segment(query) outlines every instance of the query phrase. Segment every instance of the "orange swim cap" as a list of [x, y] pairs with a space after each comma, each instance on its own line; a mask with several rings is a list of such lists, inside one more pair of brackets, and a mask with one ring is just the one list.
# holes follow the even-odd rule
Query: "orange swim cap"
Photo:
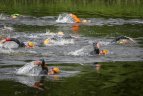
[[105, 49], [103, 50], [101, 50], [101, 54], [105, 55], [109, 54], [109, 50]]
[[55, 72], [53, 73], [60, 73], [60, 69], [57, 67], [55, 67], [51, 69]]
[[29, 41], [28, 42], [28, 46], [30, 47], [34, 47], [35, 45], [33, 42]]
[[70, 14], [71, 17], [72, 15], [72, 17], [75, 21], [76, 23], [80, 23], [81, 22], [80, 18], [79, 18], [75, 15], [74, 14]]

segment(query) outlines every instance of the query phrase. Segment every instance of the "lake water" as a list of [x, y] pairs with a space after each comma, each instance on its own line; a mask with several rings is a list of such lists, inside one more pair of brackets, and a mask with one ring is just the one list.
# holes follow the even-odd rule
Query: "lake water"
[[[3, 5], [1, 13], [0, 23], [13, 27], [14, 31], [1, 30], [0, 33], [2, 35], [18, 38], [21, 41], [25, 42], [30, 40], [34, 42], [41, 43], [49, 37], [48, 32], [54, 33], [63, 32], [67, 36], [71, 35], [74, 38], [70, 39], [63, 39], [58, 41], [53, 44], [45, 46], [38, 46], [33, 49], [24, 48], [14, 49], [0, 49], [0, 92], [1, 96], [44, 96], [99, 96], [124, 96], [128, 95], [133, 96], [141, 96], [143, 91], [142, 84], [142, 74], [143, 64], [142, 66], [143, 56], [143, 19], [139, 18], [125, 19], [119, 16], [121, 18], [110, 18], [112, 17], [105, 18], [98, 16], [96, 18], [89, 14], [83, 16], [84, 12], [79, 12], [79, 16], [87, 19], [92, 21], [90, 23], [78, 24], [59, 24], [55, 22], [58, 13], [63, 12], [64, 9], [68, 10], [68, 6], [72, 5], [71, 0], [67, 1], [60, 0], [58, 3], [61, 3], [54, 10], [52, 6], [56, 5], [51, 5], [52, 12], [46, 13], [48, 6], [45, 5], [53, 4], [57, 4], [55, 0], [44, 1], [36, 0], [31, 1], [30, 6], [28, 6], [28, 0], [22, 0], [20, 3], [16, 0], [11, 1], [7, 0], [5, 1], [3, 0], [0, 4]], [[48, 64], [49, 68], [57, 66], [61, 69], [61, 73], [56, 75], [44, 76], [34, 76], [16, 75], [15, 73], [17, 69], [30, 62], [34, 60], [38, 60], [40, 58], [44, 58]], [[123, 45], [113, 44], [109, 44], [114, 38], [122, 35], [131, 37], [137, 42], [134, 44]], [[92, 43], [99, 41], [103, 44], [102, 45], [101, 49], [105, 49], [109, 50], [109, 54], [104, 56], [100, 56], [89, 54], [93, 50]], [[127, 3], [130, 11], [130, 6], [137, 5], [137, 9], [142, 8], [138, 6], [143, 2], [140, 0], [131, 0], [131, 3], [127, 0], [125, 4]], [[11, 19], [9, 14], [10, 14], [15, 12], [24, 13], [28, 14], [19, 17], [15, 19]], [[102, 2], [98, 0], [91, 0], [94, 4], [97, 3], [103, 4], [102, 8], [103, 7], [110, 2]], [[122, 4], [121, 0], [114, 0], [117, 2], [111, 2], [112, 7], [118, 4], [118, 8]], [[87, 6], [92, 5], [91, 9], [94, 6], [91, 4], [88, 5], [86, 1], [90, 0], [84, 0], [86, 2], [81, 2], [79, 8], [82, 8], [82, 6]], [[11, 7], [13, 5], [12, 9], [16, 9], [11, 12], [10, 8], [5, 9], [4, 5], [7, 5], [8, 1]], [[70, 5], [66, 5], [66, 7], [61, 10], [58, 10], [59, 6], [63, 6], [65, 3]], [[36, 84], [39, 84], [39, 81], [41, 85], [39, 89], [32, 87]], [[77, 12], [79, 11], [71, 8], [71, 11]], [[86, 14], [89, 13], [94, 13], [87, 10]], [[137, 12], [141, 15], [141, 10]], [[31, 8], [30, 10], [25, 8]], [[100, 8], [99, 6], [96, 8]], [[37, 8], [35, 12], [35, 8]]]

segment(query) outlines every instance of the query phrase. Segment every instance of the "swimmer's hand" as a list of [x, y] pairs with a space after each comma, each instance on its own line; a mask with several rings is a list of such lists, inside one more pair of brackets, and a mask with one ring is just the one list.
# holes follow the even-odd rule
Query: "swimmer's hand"
[[42, 64], [42, 62], [40, 61], [34, 61], [34, 65], [38, 65], [38, 66]]
[[51, 69], [48, 73], [48, 75], [54, 75], [54, 73]]

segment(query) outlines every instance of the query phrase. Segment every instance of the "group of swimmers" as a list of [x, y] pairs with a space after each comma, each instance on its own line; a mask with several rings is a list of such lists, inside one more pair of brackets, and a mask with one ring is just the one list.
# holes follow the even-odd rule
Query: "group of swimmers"
[[[62, 40], [72, 39], [73, 37], [70, 35], [65, 35], [64, 32], [60, 32], [56, 33], [47, 33], [52, 36], [50, 37], [49, 37], [38, 44], [37, 43], [30, 40], [30, 41], [23, 42], [19, 40], [16, 38], [7, 38], [4, 36], [0, 36], [0, 43], [3, 48], [6, 48], [3, 46], [5, 43], [12, 42], [16, 43], [16, 45], [18, 45], [11, 48], [12, 49], [21, 47], [32, 48], [33, 48], [37, 46], [44, 46], [42, 45], [46, 46], [50, 44], [54, 44], [54, 43], [59, 41]], [[47, 35], [46, 33], [45, 35]]]
[[[69, 13], [64, 14], [66, 13], [59, 15], [58, 20], [57, 18], [56, 22], [62, 22], [64, 19], [65, 23], [78, 23], [85, 22], [89, 22], [91, 21], [83, 20], [82, 20], [75, 15], [71, 13], [67, 14]], [[34, 48], [36, 46], [34, 42], [30, 41], [26, 42], [27, 43], [23, 42], [22, 42], [15, 38], [8, 38], [0, 37], [0, 44], [4, 44], [4, 43], [12, 41], [16, 43], [18, 45], [18, 49], [19, 47]], [[50, 70], [48, 70], [48, 68], [46, 64], [45, 65], [45, 61], [44, 59], [40, 59], [40, 60], [34, 62], [35, 65], [41, 66], [42, 70], [40, 73], [41, 74], [47, 74], [47, 75], [59, 73], [60, 71], [61, 70], [57, 67], [53, 68]], [[112, 41], [111, 40], [111, 44], [126, 44], [130, 42], [130, 41], [134, 42], [134, 40], [132, 38], [124, 36], [120, 36], [116, 38]], [[93, 45], [94, 50], [93, 51], [92, 50], [93, 54], [104, 55], [108, 54], [110, 52], [107, 50], [100, 50], [101, 46], [100, 42], [94, 42]], [[49, 44], [50, 40], [51, 39], [55, 40], [56, 39], [57, 41], [57, 38], [66, 38], [63, 32], [58, 32], [53, 38], [47, 39], [43, 41], [43, 43], [44, 45]], [[71, 38], [71, 36], [68, 37]]]
[[[57, 67], [55, 67], [49, 70], [48, 69], [47, 65], [45, 64], [45, 60], [43, 59], [41, 59], [36, 61], [35, 60], [34, 65], [37, 65], [41, 67], [42, 69], [40, 73], [41, 74], [49, 75], [56, 74], [60, 72], [60, 69]], [[0, 44], [7, 42], [12, 41], [18, 44], [18, 47], [22, 47], [33, 48], [35, 46], [33, 42], [30, 41], [26, 43], [21, 42], [17, 39], [15, 38], [4, 38], [6, 39], [2, 39], [0, 42]], [[111, 41], [111, 44], [128, 44], [131, 40], [131, 42], [135, 42], [132, 38], [125, 36], [120, 36]], [[109, 51], [107, 50], [100, 50], [101, 46], [100, 42], [96, 42], [94, 43], [93, 44], [93, 48], [94, 50], [92, 51], [94, 55], [105, 55], [109, 53]]]
[[[0, 37], [0, 44], [2, 44], [2, 45], [8, 42], [13, 42], [17, 44], [19, 46], [12, 47], [15, 48], [25, 47], [28, 48], [33, 48], [37, 45], [33, 44], [35, 43], [31, 41], [26, 42], [22, 42], [20, 41], [16, 38], [10, 38]], [[39, 65], [37, 66], [41, 67], [42, 70], [41, 70], [40, 74], [45, 75], [51, 75], [55, 74], [60, 73], [60, 69], [58, 67], [54, 67], [49, 70], [48, 69], [47, 65], [45, 64], [45, 60], [43, 59], [41, 59], [36, 61], [35, 60], [34, 65]], [[63, 38], [61, 37], [65, 34], [61, 32], [60, 32], [57, 34], [61, 36], [57, 37], [57, 35], [55, 38], [53, 37], [55, 39], [59, 38]], [[47, 39], [43, 41], [43, 45], [44, 43], [45, 45], [49, 43], [51, 41], [46, 41], [49, 39]]]

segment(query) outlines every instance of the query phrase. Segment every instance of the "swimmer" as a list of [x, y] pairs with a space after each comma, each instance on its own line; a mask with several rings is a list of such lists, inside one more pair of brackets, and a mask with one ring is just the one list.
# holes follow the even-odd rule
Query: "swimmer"
[[56, 33], [56, 36], [55, 34], [53, 38], [58, 38], [67, 39], [71, 39], [73, 37], [69, 34], [65, 34], [64, 32], [60, 31]]
[[52, 75], [60, 73], [60, 69], [57, 67], [53, 67], [48, 73], [48, 75]]
[[101, 46], [99, 42], [95, 43], [93, 43], [94, 52], [93, 50], [94, 54], [100, 54], [100, 49], [99, 51], [100, 46]]
[[43, 42], [44, 45], [47, 45], [51, 43], [51, 40], [49, 39], [45, 39]]
[[15, 19], [21, 15], [19, 14], [12, 14], [11, 17], [13, 19]]
[[58, 38], [61, 39], [72, 39], [72, 36], [69, 34], [64, 34], [64, 32], [60, 31], [56, 34], [58, 35], [53, 36], [58, 39]]
[[86, 19], [82, 20], [75, 15], [76, 14], [68, 13], [62, 13], [64, 14], [60, 14], [57, 20], [56, 21], [56, 22], [61, 23], [89, 23], [91, 21], [87, 20], [84, 20]]
[[93, 49], [92, 54], [103, 55], [105, 55], [109, 53], [109, 51], [107, 50], [100, 50], [101, 45], [100, 42], [96, 42], [98, 43], [93, 43], [93, 45], [94, 51]]
[[18, 39], [14, 38], [1, 38], [0, 44], [4, 44], [4, 43], [12, 41], [16, 43], [18, 46], [16, 47], [22, 47], [33, 48], [35, 45], [33, 42], [29, 41], [26, 43], [20, 42]]
[[113, 41], [110, 42], [113, 44], [117, 43], [118, 44], [124, 44], [122, 45], [127, 44], [128, 44], [132, 42], [135, 43], [135, 42], [132, 38], [125, 36], [120, 36], [116, 37]]
[[40, 60], [34, 62], [35, 65], [41, 66], [42, 70], [41, 70], [40, 74], [45, 75], [52, 75], [60, 73], [60, 69], [58, 67], [54, 67], [49, 70], [51, 71], [48, 71], [48, 66], [45, 64], [45, 60], [44, 59], [40, 59]]
[[50, 44], [54, 44], [56, 42], [64, 40], [69, 40], [74, 38], [72, 36], [68, 34], [64, 34], [64, 32], [59, 31], [59, 32], [52, 36], [53, 37], [48, 38], [43, 41], [43, 44], [46, 46]]
[[30, 41], [28, 41], [26, 45], [25, 43], [25, 47], [30, 48], [34, 48], [36, 46], [34, 42]]
[[42, 70], [41, 70], [40, 74], [44, 75], [48, 75], [48, 68], [46, 64], [45, 65], [45, 60], [44, 59], [40, 59], [40, 60], [34, 62], [35, 65], [41, 66]]

